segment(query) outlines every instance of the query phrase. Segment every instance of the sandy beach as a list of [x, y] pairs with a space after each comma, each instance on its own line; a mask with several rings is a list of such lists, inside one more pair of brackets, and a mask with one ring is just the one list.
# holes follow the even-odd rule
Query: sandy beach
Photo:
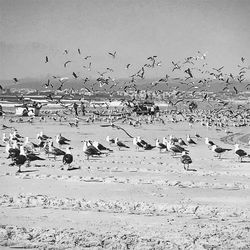
[[[52, 119], [42, 122], [36, 117], [33, 123], [11, 123], [6, 119], [1, 119], [1, 124], [15, 127], [22, 136], [29, 136], [31, 141], [36, 142], [36, 134], [42, 131], [54, 139], [56, 134], [60, 133], [71, 140], [72, 152], [74, 159], [72, 167], [77, 168], [68, 172], [66, 167], [62, 170], [62, 157], [48, 159], [42, 152], [41, 156], [47, 160], [32, 162], [30, 167], [22, 167], [22, 173], [16, 173], [18, 168], [9, 166], [10, 161], [5, 150], [1, 147], [0, 162], [0, 222], [0, 243], [1, 247], [55, 249], [204, 249], [249, 249], [250, 201], [250, 159], [245, 159], [242, 163], [238, 162], [233, 151], [227, 152], [219, 160], [203, 141], [206, 136], [222, 147], [233, 148], [234, 142], [239, 142], [249, 151], [248, 143], [242, 144], [250, 137], [248, 127], [230, 128], [233, 133], [228, 136], [223, 130], [209, 129], [197, 123], [190, 127], [186, 121], [175, 123], [168, 121], [164, 125], [157, 122], [134, 127], [125, 123], [116, 123], [133, 136], [139, 136], [153, 145], [156, 138], [168, 137], [170, 135], [185, 138], [188, 133], [194, 138], [196, 131], [202, 139], [194, 139], [198, 144], [187, 148], [193, 161], [188, 172], [184, 169], [179, 156], [173, 157], [170, 152], [161, 152], [156, 148], [150, 151], [141, 150], [136, 151], [131, 139], [123, 131], [110, 127], [101, 127], [102, 121], [91, 124], [81, 120], [78, 128], [69, 126], [68, 122], [59, 122]], [[102, 144], [111, 148], [114, 152], [98, 157], [93, 157], [87, 160], [82, 150], [83, 140], [96, 140]], [[131, 148], [119, 150], [116, 146], [109, 146], [105, 139], [108, 134], [112, 138], [117, 137]]]
[[0, 250], [21, 249], [62, 250], [129, 250], [250, 250], [250, 37], [249, 26], [250, 0], [75, 0], [0, 0], [0, 222]]

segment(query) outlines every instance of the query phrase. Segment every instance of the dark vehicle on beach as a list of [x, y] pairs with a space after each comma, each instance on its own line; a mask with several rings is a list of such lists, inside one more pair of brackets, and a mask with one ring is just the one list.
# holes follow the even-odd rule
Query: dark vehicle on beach
[[154, 102], [144, 101], [145, 102], [141, 102], [134, 106], [136, 107], [133, 108], [133, 112], [134, 112], [138, 115], [155, 115], [158, 110], [159, 112], [159, 109], [155, 106]]

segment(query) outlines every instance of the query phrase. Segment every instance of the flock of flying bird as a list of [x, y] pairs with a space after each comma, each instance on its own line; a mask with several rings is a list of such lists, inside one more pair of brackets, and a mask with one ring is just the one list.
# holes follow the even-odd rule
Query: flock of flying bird
[[[209, 101], [209, 95], [206, 88], [209, 83], [215, 80], [222, 86], [222, 91], [228, 92], [234, 92], [237, 96], [240, 92], [234, 83], [243, 83], [246, 79], [246, 74], [250, 67], [246, 65], [246, 61], [244, 57], [241, 57], [240, 62], [237, 66], [238, 73], [234, 75], [231, 73], [223, 73], [224, 66], [217, 68], [214, 67], [210, 68], [207, 61], [207, 53], [198, 52], [196, 56], [190, 56], [181, 61], [171, 61], [172, 68], [168, 69], [173, 73], [178, 72], [176, 76], [171, 77], [169, 73], [157, 80], [151, 82], [149, 86], [143, 86], [144, 89], [154, 91], [157, 93], [161, 93], [163, 88], [170, 85], [173, 82], [188, 86], [188, 90], [193, 89], [193, 96], [197, 90], [195, 84], [199, 84], [204, 95], [204, 101]], [[156, 55], [147, 57], [145, 63], [136, 69], [130, 62], [124, 67], [128, 72], [128, 81], [116, 80], [112, 75], [115, 70], [111, 67], [105, 67], [101, 72], [94, 68], [91, 55], [82, 56], [81, 48], [77, 48], [77, 54], [85, 63], [81, 65], [83, 72], [78, 72], [72, 71], [72, 75], [73, 79], [78, 79], [82, 84], [82, 88], [91, 93], [93, 93], [99, 88], [94, 88], [97, 85], [112, 96], [116, 91], [121, 90], [126, 92], [130, 90], [140, 93], [139, 83], [137, 84], [138, 80], [145, 79], [148, 70], [152, 70], [163, 65]], [[55, 75], [48, 78], [46, 83], [41, 84], [43, 88], [48, 88], [56, 90], [63, 90], [64, 85], [67, 81], [72, 80], [69, 76], [55, 76]], [[72, 96], [72, 92], [75, 88], [71, 88], [69, 92], [61, 96], [58, 100], [54, 99], [53, 94], [48, 96], [48, 101], [53, 102], [55, 101], [61, 103], [63, 99]], [[67, 68], [71, 63], [77, 61], [69, 57], [70, 55], [69, 49], [65, 49], [63, 53], [65, 56], [65, 61], [62, 67]], [[176, 104], [180, 102], [184, 102], [185, 94], [178, 90], [181, 86], [176, 86], [172, 88], [178, 92], [180, 92], [176, 102], [168, 100], [169, 103]], [[113, 59], [114, 63], [119, 55], [116, 51], [106, 53]], [[86, 76], [86, 70], [92, 72], [92, 75], [97, 75], [96, 79], [92, 79]], [[49, 65], [53, 59], [48, 56], [45, 56], [45, 63]], [[17, 77], [13, 78], [14, 83], [22, 82]], [[250, 88], [250, 84], [242, 85], [248, 91]], [[133, 74], [130, 70], [134, 70]]]
[[[57, 156], [62, 156], [62, 165], [68, 165], [68, 170], [77, 169], [71, 166], [73, 162], [73, 156], [71, 152], [71, 140], [66, 138], [60, 134], [55, 136], [55, 141], [59, 147], [54, 146], [53, 138], [46, 135], [41, 131], [36, 137], [39, 143], [31, 142], [28, 137], [21, 136], [17, 131], [12, 129], [8, 138], [5, 133], [3, 133], [2, 142], [6, 145], [2, 145], [5, 149], [6, 153], [8, 154], [7, 159], [11, 159], [10, 166], [18, 166], [18, 172], [22, 172], [20, 167], [27, 163], [28, 167], [32, 161], [42, 161], [46, 160], [39, 155], [42, 153], [48, 158], [52, 157], [55, 161]], [[184, 139], [175, 137], [170, 134], [169, 138], [163, 137], [162, 142], [158, 139], [154, 140], [156, 144], [152, 145], [144, 140], [139, 136], [132, 138], [132, 143], [136, 151], [142, 150], [146, 151], [155, 149], [159, 149], [159, 152], [170, 152], [175, 157], [180, 157], [180, 160], [183, 165], [185, 170], [189, 170], [189, 165], [193, 162], [189, 154], [189, 147], [196, 146], [202, 138], [197, 132], [194, 139], [188, 134], [185, 141]], [[88, 161], [90, 157], [102, 156], [103, 155], [107, 156], [111, 153], [113, 153], [113, 149], [106, 147], [97, 141], [87, 140], [82, 140], [83, 145], [82, 150]], [[233, 149], [220, 147], [208, 138], [205, 138], [205, 144], [214, 152], [216, 157], [220, 159], [222, 154]], [[131, 148], [118, 138], [111, 138], [107, 135], [106, 142], [110, 145], [114, 145], [120, 150]], [[234, 151], [240, 162], [246, 157], [250, 157], [248, 153], [239, 147], [239, 144], [235, 144], [235, 147]], [[64, 145], [67, 149], [63, 149]], [[60, 168], [64, 170], [64, 167]]]
[[[183, 62], [179, 61], [176, 62], [172, 61], [172, 72], [178, 72], [179, 75], [184, 73], [184, 77], [172, 77], [168, 74], [155, 81], [151, 82], [150, 86], [144, 86], [146, 90], [155, 90], [157, 94], [162, 91], [160, 89], [156, 90], [156, 86], [163, 84], [168, 87], [172, 80], [174, 82], [190, 86], [189, 89], [194, 88], [195, 79], [200, 79], [196, 82], [204, 87], [204, 99], [208, 99], [206, 91], [206, 85], [214, 80], [224, 83], [222, 91], [228, 91], [233, 90], [237, 95], [239, 92], [234, 83], [238, 82], [241, 83], [246, 80], [246, 74], [250, 67], [245, 65], [245, 58], [241, 57], [240, 61], [241, 63], [237, 65], [238, 70], [238, 74], [234, 75], [231, 73], [227, 74], [223, 72], [224, 65], [218, 68], [208, 68], [208, 64], [206, 60], [208, 54], [198, 51], [198, 55], [185, 58]], [[93, 81], [87, 77], [82, 77], [82, 73], [85, 75], [85, 72], [71, 72], [74, 79], [79, 78], [82, 83], [82, 88], [91, 93], [95, 92], [94, 86], [98, 83], [99, 88], [103, 88], [112, 98], [114, 92], [118, 90], [122, 90], [126, 92], [129, 90], [133, 90], [138, 93], [140, 92], [137, 83], [138, 80], [145, 79], [146, 69], [154, 69], [158, 67], [162, 67], [162, 61], [159, 60], [157, 55], [147, 57], [145, 63], [131, 74], [132, 64], [128, 63], [125, 68], [130, 73], [128, 76], [129, 81], [125, 80], [122, 84], [111, 75], [115, 70], [110, 67], [106, 67], [102, 72], [96, 71], [98, 77]], [[65, 82], [69, 80], [69, 77], [52, 76], [52, 78], [57, 79], [60, 83], [56, 90], [61, 90]], [[84, 70], [93, 71], [94, 70], [91, 60], [86, 67], [86, 65], [82, 66]], [[112, 57], [115, 61], [117, 57], [117, 51], [113, 52], [108, 52], [107, 55]], [[49, 78], [47, 83], [43, 85], [45, 88], [54, 87]], [[65, 67], [74, 60], [70, 60], [66, 60], [63, 66]], [[90, 60], [92, 56], [84, 56], [83, 60]], [[47, 55], [46, 58], [45, 63], [49, 63], [49, 59]], [[249, 90], [250, 84], [246, 84], [245, 88]], [[64, 54], [68, 55], [69, 51], [65, 49]], [[81, 50], [77, 49], [79, 56], [81, 56]], [[165, 86], [158, 86], [161, 88]], [[179, 87], [175, 87], [177, 90]]]

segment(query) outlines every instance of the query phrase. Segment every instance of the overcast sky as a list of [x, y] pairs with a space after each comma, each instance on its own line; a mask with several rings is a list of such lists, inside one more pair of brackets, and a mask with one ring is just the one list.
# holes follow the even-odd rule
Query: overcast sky
[[[171, 61], [183, 60], [184, 57], [197, 55], [197, 51], [207, 52], [207, 60], [211, 66], [218, 67], [225, 65], [225, 70], [234, 72], [242, 56], [246, 56], [246, 63], [250, 65], [250, 0], [244, 0], [120, 0], [8, 0], [0, 0], [0, 79], [10, 79], [14, 77], [20, 78], [30, 76], [43, 76], [49, 74], [67, 75], [73, 71], [88, 75], [94, 75], [96, 71], [101, 71], [108, 67], [115, 68], [114, 77], [126, 77], [135, 71], [146, 62], [146, 58], [152, 55], [157, 55], [163, 66], [149, 72], [148, 76], [161, 76], [165, 73], [171, 74]], [[93, 67], [91, 72], [83, 69], [82, 65], [87, 65], [87, 62], [82, 58], [90, 54]], [[117, 51], [117, 57], [114, 61], [107, 53]], [[65, 69], [62, 64], [67, 60], [72, 60], [71, 64]], [[132, 63], [130, 71], [124, 69], [127, 63]], [[49, 63], [45, 64], [45, 56], [49, 56]], [[82, 55], [77, 54], [77, 48], [81, 49]], [[63, 54], [64, 49], [69, 51], [68, 55]]]

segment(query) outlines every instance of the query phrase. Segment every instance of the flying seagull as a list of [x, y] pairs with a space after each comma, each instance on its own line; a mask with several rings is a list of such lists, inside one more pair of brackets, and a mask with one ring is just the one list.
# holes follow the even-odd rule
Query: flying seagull
[[116, 56], [116, 51], [113, 53], [109, 52], [108, 54], [112, 56], [114, 60]]
[[64, 67], [66, 67], [68, 63], [73, 62], [69, 60], [64, 63]]

